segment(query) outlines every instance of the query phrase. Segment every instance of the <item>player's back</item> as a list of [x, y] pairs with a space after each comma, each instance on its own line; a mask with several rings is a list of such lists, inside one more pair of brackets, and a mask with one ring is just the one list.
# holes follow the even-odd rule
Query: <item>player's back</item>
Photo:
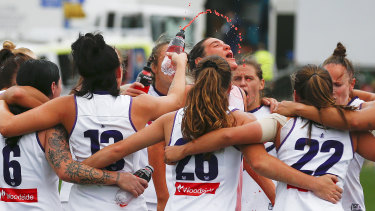
[[[342, 199], [341, 200], [345, 211], [365, 211], [365, 207], [363, 189], [360, 182], [360, 173], [365, 159], [360, 155], [358, 153], [354, 153], [354, 159], [350, 162], [347, 175], [345, 179], [344, 191], [342, 195]], [[365, 102], [357, 97], [353, 97], [348, 105], [357, 107], [360, 110], [361, 104]]]
[[[261, 211], [272, 210], [273, 208], [272, 204], [262, 189], [250, 175], [246, 172], [244, 172], [243, 177], [243, 184], [242, 191], [241, 206], [242, 210], [256, 210]], [[270, 107], [261, 105], [254, 109], [246, 112], [253, 114], [257, 119], [261, 119], [271, 114]], [[267, 152], [272, 156], [277, 157], [275, 146], [274, 142], [265, 142], [264, 144]], [[273, 181], [276, 186], [277, 181]]]
[[[96, 92], [91, 99], [80, 97], [75, 97], [77, 109], [77, 117], [75, 126], [72, 131], [70, 141], [73, 156], [80, 162], [92, 155], [104, 147], [124, 139], [136, 132], [131, 119], [131, 113], [132, 97], [122, 95], [115, 97], [106, 92]], [[80, 210], [82, 209], [95, 210], [109, 209], [114, 210], [146, 210], [146, 205], [143, 196], [135, 197], [124, 209], [115, 203], [116, 192], [120, 189], [116, 186], [94, 185], [73, 185], [69, 199], [69, 210]], [[139, 152], [135, 152], [112, 164], [106, 167], [107, 170], [113, 171], [134, 172], [140, 168], [139, 163]]]
[[[353, 157], [353, 148], [349, 131], [343, 131], [323, 128], [317, 125], [313, 125], [311, 131], [311, 139], [308, 138], [308, 130], [307, 119], [298, 118], [291, 119], [281, 128], [280, 137], [281, 144], [277, 153], [279, 159], [288, 165], [293, 167], [298, 170], [313, 176], [320, 176], [326, 174], [332, 174], [337, 176], [340, 181], [336, 184], [342, 188], [344, 183], [344, 179], [346, 176], [349, 164]], [[276, 190], [276, 200], [274, 210], [304, 210], [308, 211], [333, 210], [343, 210], [341, 202], [334, 204], [319, 198], [309, 191], [303, 190], [281, 182], [278, 182]]]
[[2, 153], [0, 157], [0, 170], [1, 174], [0, 183], [0, 191], [1, 195], [0, 210], [52, 210], [57, 211], [62, 210], [60, 203], [58, 192], [58, 178], [46, 159], [44, 149], [40, 143], [36, 133], [31, 133], [21, 137], [17, 144], [13, 147], [5, 143], [5, 138], [0, 135], [0, 146]]
[[[203, 210], [207, 211], [228, 210], [234, 210], [236, 205], [237, 189], [238, 182], [241, 163], [241, 152], [234, 147], [229, 147], [207, 154], [200, 154], [186, 157], [173, 166], [173, 177], [175, 189], [174, 194], [169, 197], [165, 210], [174, 210], [172, 211], [182, 210], [186, 211], [191, 210]], [[183, 109], [180, 109], [176, 114], [170, 141], [170, 145], [182, 145], [187, 142], [182, 138], [181, 125], [183, 114]]]

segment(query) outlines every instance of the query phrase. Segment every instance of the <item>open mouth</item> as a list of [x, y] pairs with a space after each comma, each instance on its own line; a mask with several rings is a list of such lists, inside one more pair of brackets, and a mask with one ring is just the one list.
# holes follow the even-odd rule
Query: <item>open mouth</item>
[[247, 91], [243, 89], [243, 91], [244, 91], [246, 96], [248, 96], [248, 92]]
[[233, 58], [233, 53], [232, 52], [228, 52], [230, 53], [226, 54], [226, 58]]

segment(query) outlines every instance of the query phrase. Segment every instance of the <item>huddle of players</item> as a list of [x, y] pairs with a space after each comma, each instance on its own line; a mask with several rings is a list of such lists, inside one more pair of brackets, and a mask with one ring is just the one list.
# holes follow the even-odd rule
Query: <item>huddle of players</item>
[[[100, 35], [85, 34], [72, 45], [73, 57], [80, 73], [84, 79], [80, 90], [73, 96], [64, 97], [17, 118], [11, 115], [3, 103], [0, 115], [0, 129], [3, 135], [12, 136], [49, 128], [61, 122], [70, 135], [70, 145], [75, 161], [68, 155], [62, 159], [66, 164], [68, 176], [58, 175], [72, 182], [98, 184], [116, 184], [137, 196], [142, 193], [146, 185], [141, 179], [132, 178], [130, 174], [117, 174], [89, 167], [101, 168], [113, 163], [108, 169], [132, 172], [143, 166], [147, 153], [151, 165], [155, 167], [154, 183], [157, 199], [146, 195], [147, 209], [141, 196], [133, 200], [125, 209], [162, 210], [167, 202], [166, 210], [191, 210], [198, 208], [230, 210], [240, 209], [242, 163], [240, 150], [244, 153], [251, 166], [261, 174], [281, 182], [277, 187], [275, 210], [295, 210], [320, 209], [340, 210], [342, 201], [345, 210], [365, 208], [358, 178], [363, 159], [356, 153], [353, 161], [351, 138], [349, 133], [321, 127], [304, 119], [296, 118], [289, 119], [275, 115], [270, 115], [270, 109], [260, 103], [264, 82], [259, 65], [248, 59], [237, 65], [229, 46], [216, 38], [207, 38], [198, 43], [189, 54], [189, 65], [195, 79], [194, 86], [185, 86], [184, 72], [187, 61], [186, 55], [170, 55], [178, 68], [174, 78], [164, 75], [160, 70], [161, 61], [164, 57], [167, 43], [156, 45], [150, 58], [155, 79], [149, 94], [157, 97], [142, 95], [132, 98], [128, 96], [118, 96], [119, 80], [122, 76], [118, 55], [114, 49], [106, 44]], [[294, 75], [296, 101], [315, 106], [333, 106], [333, 92], [337, 104], [349, 104], [349, 92], [353, 89], [355, 81], [352, 67], [345, 57], [345, 48], [340, 43], [334, 53], [323, 65], [329, 72], [315, 66], [304, 67]], [[75, 185], [70, 195], [69, 210], [87, 208], [98, 209], [103, 208], [124, 209], [117, 206], [113, 200], [118, 188], [112, 186], [106, 187], [95, 185]], [[266, 210], [272, 207], [268, 198], [274, 203], [275, 187], [271, 181], [255, 174], [251, 177], [263, 188], [268, 197], [261, 193], [258, 185], [244, 172], [242, 192], [242, 210]], [[23, 149], [41, 147], [47, 149], [59, 146], [69, 155], [68, 134], [60, 127], [46, 132], [25, 136], [20, 139], [39, 139]], [[342, 188], [341, 182], [350, 180], [349, 174], [345, 177], [349, 162], [359, 162], [353, 173], [355, 183], [344, 189], [343, 198], [337, 205], [317, 198], [312, 192], [331, 202], [339, 202], [341, 189], [335, 186], [333, 180]], [[186, 149], [167, 148], [167, 160], [173, 160], [173, 156], [186, 157], [173, 166], [165, 168], [163, 164], [163, 145], [184, 145]], [[4, 142], [2, 146], [4, 162], [16, 157], [16, 150]], [[275, 142], [267, 145], [267, 151], [280, 154], [280, 159], [295, 169], [267, 156], [263, 144], [243, 145], [268, 141]], [[241, 136], [233, 136], [231, 131], [219, 130], [208, 134], [209, 139], [201, 135], [227, 126], [238, 126]], [[182, 107], [182, 101], [187, 101], [185, 108], [163, 116], [144, 129], [144, 124], [168, 112]], [[1, 187], [17, 187], [14, 175], [1, 182]], [[324, 85], [325, 92], [310, 96], [314, 83]], [[60, 168], [53, 156], [48, 153], [47, 159], [55, 170]], [[318, 181], [300, 171], [317, 176], [333, 174], [339, 177], [320, 177]], [[43, 115], [31, 125], [20, 120], [34, 120], [38, 111]], [[257, 119], [268, 117], [258, 123], [253, 116], [239, 112], [235, 108], [254, 114]], [[98, 171], [88, 179], [82, 179], [86, 172]], [[350, 105], [359, 106], [362, 102], [354, 97]], [[131, 87], [127, 92], [132, 95], [141, 94]], [[356, 136], [368, 140], [372, 138], [367, 133]], [[346, 195], [355, 194], [362, 198], [346, 199]], [[209, 152], [218, 148], [216, 152], [191, 156], [190, 154]], [[293, 157], [284, 157], [285, 152], [295, 152]], [[197, 119], [206, 124], [193, 127]], [[148, 153], [137, 151], [150, 145]], [[308, 104], [315, 97], [320, 104]], [[243, 88], [248, 95], [244, 96], [238, 87]], [[27, 158], [18, 162], [37, 161]], [[230, 86], [231, 73], [234, 84], [238, 86]], [[202, 151], [194, 152], [194, 144]], [[19, 139], [18, 145], [29, 142]], [[188, 96], [184, 99], [186, 89], [190, 89]], [[91, 141], [82, 144], [83, 137]], [[40, 204], [47, 200], [39, 196]], [[264, 167], [262, 163], [277, 165]], [[13, 203], [1, 202], [5, 207]], [[315, 155], [308, 157], [307, 150]], [[130, 189], [125, 183], [134, 184]], [[109, 144], [111, 138], [117, 144]], [[239, 145], [238, 150], [230, 145]], [[66, 104], [65, 108], [54, 109]], [[333, 148], [335, 152], [324, 151]], [[151, 190], [152, 182], [146, 190]], [[96, 151], [108, 145], [104, 150]], [[306, 88], [305, 84], [313, 84]], [[224, 151], [219, 148], [226, 146]]]

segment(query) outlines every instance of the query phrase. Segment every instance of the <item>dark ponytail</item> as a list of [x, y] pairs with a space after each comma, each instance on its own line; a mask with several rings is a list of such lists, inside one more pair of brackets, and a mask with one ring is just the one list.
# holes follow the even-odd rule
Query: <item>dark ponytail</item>
[[201, 58], [205, 57], [205, 51], [204, 53], [205, 46], [204, 48], [203, 44], [206, 40], [210, 38], [211, 37], [208, 37], [198, 42], [192, 49], [189, 53], [189, 57], [188, 62], [190, 71], [194, 71], [196, 69], [196, 65], [195, 60], [200, 57]]
[[107, 91], [114, 96], [119, 96], [119, 90], [116, 77], [116, 69], [120, 67], [119, 57], [114, 48], [106, 44], [102, 35], [98, 34], [88, 33], [84, 35], [80, 34], [78, 39], [71, 45], [73, 59], [79, 73], [83, 78], [81, 89], [76, 91], [76, 95], [92, 98], [92, 94], [96, 91]]

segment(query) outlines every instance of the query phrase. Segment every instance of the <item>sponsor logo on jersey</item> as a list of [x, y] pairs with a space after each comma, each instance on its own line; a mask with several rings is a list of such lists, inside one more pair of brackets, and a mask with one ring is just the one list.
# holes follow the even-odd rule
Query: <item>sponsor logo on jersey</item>
[[8, 202], [25, 202], [27, 203], [38, 202], [37, 191], [37, 189], [20, 189], [4, 188], [0, 188], [1, 200], [1, 201]]
[[352, 203], [351, 206], [351, 211], [362, 211], [362, 209], [360, 205], [355, 203]]
[[175, 195], [184, 195], [195, 196], [199, 196], [203, 194], [215, 194], [215, 193], [218, 188], [220, 184], [221, 183], [186, 183], [176, 182], [175, 184], [176, 190]]

